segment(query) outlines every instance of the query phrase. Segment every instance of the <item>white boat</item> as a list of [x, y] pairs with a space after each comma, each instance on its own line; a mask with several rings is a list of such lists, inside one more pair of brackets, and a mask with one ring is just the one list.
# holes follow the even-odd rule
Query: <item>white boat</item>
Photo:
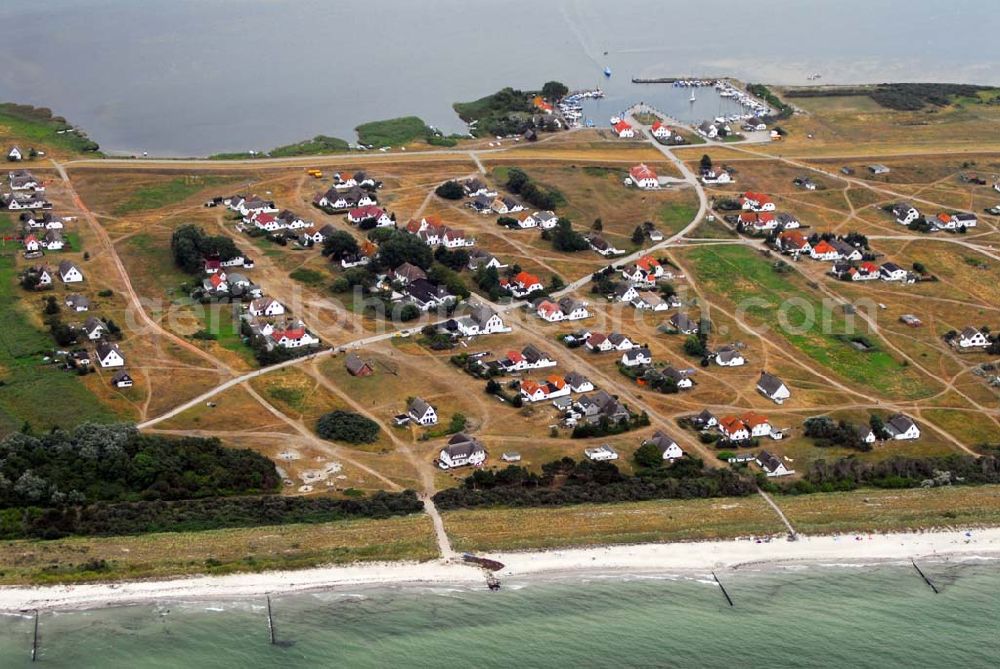
[[689, 99], [690, 102], [695, 102], [696, 100], [696, 98], [694, 90], [692, 90], [691, 95]]

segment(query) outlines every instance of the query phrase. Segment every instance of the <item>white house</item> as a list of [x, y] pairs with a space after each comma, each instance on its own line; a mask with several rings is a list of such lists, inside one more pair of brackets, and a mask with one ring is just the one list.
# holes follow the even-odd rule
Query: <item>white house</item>
[[614, 301], [626, 303], [630, 303], [639, 297], [639, 293], [633, 285], [629, 284], [624, 284], [617, 287], [613, 293]]
[[743, 421], [738, 416], [727, 416], [718, 420], [717, 427], [720, 433], [730, 441], [745, 441], [751, 438], [749, 429]]
[[660, 450], [663, 460], [671, 461], [684, 457], [684, 452], [673, 439], [661, 431], [657, 430], [651, 438], [643, 442], [645, 444], [652, 443]]
[[97, 344], [96, 350], [97, 358], [101, 366], [105, 368], [114, 367], [121, 367], [125, 365], [125, 359], [118, 345], [103, 341]]
[[23, 154], [20, 148], [14, 145], [9, 151], [6, 158], [10, 161], [19, 161], [23, 160]]
[[648, 190], [659, 189], [659, 180], [656, 172], [644, 163], [632, 167], [629, 171], [629, 177], [633, 185], [641, 189]]
[[536, 308], [536, 315], [548, 322], [560, 322], [566, 318], [561, 308], [556, 303], [546, 299], [539, 302]]
[[756, 457], [756, 463], [765, 473], [767, 477], [778, 477], [792, 474], [795, 470], [789, 470], [785, 465], [781, 459], [766, 451], [760, 451]]
[[31, 253], [39, 251], [40, 247], [40, 243], [36, 236], [31, 233], [24, 238], [23, 242], [26, 252]]
[[892, 208], [892, 212], [896, 219], [896, 222], [902, 225], [908, 225], [917, 220], [920, 216], [920, 212], [914, 207], [908, 203], [902, 202], [895, 204]]
[[885, 424], [885, 429], [894, 440], [914, 440], [920, 438], [920, 429], [912, 419], [902, 414], [896, 414], [889, 419]]
[[960, 348], [984, 348], [989, 346], [991, 342], [988, 336], [981, 331], [973, 327], [966, 327], [958, 335], [957, 343]]
[[880, 274], [883, 281], [906, 281], [908, 277], [908, 271], [892, 262], [887, 262], [880, 266]]
[[118, 388], [131, 388], [133, 385], [133, 379], [126, 371], [121, 370], [113, 375], [111, 381], [112, 385]]
[[434, 407], [419, 397], [415, 397], [410, 401], [407, 414], [413, 422], [423, 426], [429, 426], [437, 424], [438, 418]]
[[648, 365], [652, 363], [651, 351], [647, 348], [640, 348], [636, 347], [628, 350], [623, 353], [621, 360], [622, 365], [629, 367]]
[[638, 310], [647, 310], [655, 312], [668, 310], [672, 305], [654, 292], [648, 291], [640, 293], [631, 301], [633, 306]]
[[630, 124], [623, 120], [620, 120], [612, 126], [614, 131], [618, 136], [620, 138], [635, 138], [635, 133], [633, 128]]
[[671, 135], [670, 128], [660, 121], [655, 121], [651, 127], [651, 134], [658, 139], [669, 139]]
[[96, 341], [102, 339], [107, 330], [106, 324], [98, 318], [92, 316], [87, 318], [82, 328], [83, 331], [89, 340]]
[[730, 367], [741, 366], [745, 364], [745, 360], [741, 353], [737, 350], [732, 348], [724, 348], [715, 353], [715, 361], [720, 366]]
[[594, 352], [604, 352], [611, 351], [614, 347], [608, 336], [602, 333], [592, 333], [587, 339], [585, 343], [586, 348]]
[[321, 341], [307, 331], [303, 324], [299, 323], [284, 329], [275, 328], [269, 336], [274, 345], [288, 349], [299, 348], [317, 344]]
[[544, 286], [538, 277], [525, 271], [522, 271], [510, 280], [504, 279], [501, 280], [501, 286], [507, 289], [514, 297], [521, 298], [526, 296], [534, 292], [544, 290]]
[[49, 230], [46, 234], [42, 243], [43, 243], [46, 249], [50, 251], [54, 251], [63, 250], [65, 243], [61, 233], [57, 230]]
[[522, 382], [520, 388], [520, 393], [523, 400], [529, 402], [535, 402], [549, 400], [570, 395], [571, 388], [562, 377], [554, 375], [549, 377], [543, 382], [538, 382], [527, 380]]
[[813, 259], [821, 261], [835, 261], [841, 258], [841, 254], [834, 246], [828, 242], [821, 240], [810, 250], [810, 255]]
[[563, 313], [565, 320], [573, 321], [588, 318], [590, 315], [586, 302], [574, 299], [570, 297], [564, 297], [559, 300], [559, 306]]
[[637, 346], [628, 337], [620, 333], [614, 332], [607, 336], [608, 341], [616, 351], [627, 351]]
[[587, 448], [584, 452], [587, 458], [593, 461], [609, 461], [618, 459], [619, 455], [610, 445], [605, 444], [598, 447]]
[[712, 185], [729, 184], [733, 183], [732, 176], [725, 170], [707, 170], [702, 172], [701, 180], [704, 185]]
[[438, 464], [441, 469], [449, 469], [464, 466], [477, 466], [485, 462], [487, 454], [484, 447], [480, 441], [463, 433], [457, 433], [450, 438], [447, 445], [441, 449], [438, 459]]
[[77, 266], [68, 260], [63, 260], [59, 265], [59, 273], [61, 280], [65, 283], [71, 283], [82, 282], [84, 278], [83, 274]]
[[762, 371], [756, 387], [759, 392], [773, 401], [777, 404], [781, 404], [790, 397], [790, 392], [786, 385], [777, 377], [766, 372]]
[[484, 305], [478, 305], [468, 315], [455, 321], [458, 332], [465, 336], [476, 336], [508, 332], [512, 329], [505, 325], [500, 315], [491, 308]]
[[591, 381], [585, 376], [575, 371], [567, 374], [564, 378], [565, 381], [572, 391], [576, 393], [584, 393], [593, 391], [595, 387]]
[[250, 303], [248, 310], [251, 317], [270, 316], [278, 316], [285, 314], [285, 306], [272, 298], [258, 298]]

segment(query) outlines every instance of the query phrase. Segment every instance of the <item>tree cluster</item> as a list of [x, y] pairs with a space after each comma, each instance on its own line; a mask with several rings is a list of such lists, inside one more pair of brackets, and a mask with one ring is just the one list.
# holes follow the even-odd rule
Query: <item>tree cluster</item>
[[341, 410], [335, 410], [321, 416], [317, 421], [316, 432], [322, 438], [335, 441], [342, 441], [353, 444], [372, 443], [378, 438], [379, 426], [375, 421], [357, 413]]
[[223, 497], [169, 501], [99, 503], [83, 506], [67, 506], [48, 508], [34, 507], [0, 510], [0, 539], [6, 540], [27, 538], [54, 539], [70, 535], [91, 536], [121, 535], [160, 532], [191, 532], [226, 528], [305, 523], [324, 523], [353, 518], [384, 518], [422, 512], [423, 505], [414, 492], [389, 493], [380, 491], [369, 497], [357, 499], [337, 499], [329, 497], [287, 497], [278, 495]]
[[226, 236], [208, 236], [202, 228], [188, 223], [175, 230], [171, 238], [171, 249], [175, 264], [186, 273], [193, 274], [200, 273], [203, 269], [203, 262], [205, 258], [217, 258], [224, 261], [237, 257], [241, 255], [233, 240]]
[[728, 469], [707, 469], [699, 459], [685, 459], [670, 466], [663, 466], [661, 461], [657, 466], [643, 469], [635, 476], [626, 476], [611, 462], [576, 461], [569, 457], [543, 464], [541, 476], [521, 467], [511, 466], [498, 471], [478, 470], [465, 479], [461, 487], [440, 491], [433, 499], [441, 509], [454, 509], [499, 506], [519, 507], [556, 506], [585, 503], [617, 502], [672, 498], [684, 499], [723, 496], [748, 496], [756, 491], [753, 477]]
[[564, 198], [560, 192], [554, 189], [546, 189], [539, 186], [521, 169], [514, 167], [509, 169], [506, 187], [509, 192], [519, 195], [523, 200], [540, 209], [554, 210], [564, 202]]
[[573, 229], [571, 221], [566, 218], [559, 218], [556, 227], [550, 231], [545, 231], [548, 235], [552, 242], [553, 248], [558, 251], [567, 252], [579, 252], [590, 248], [588, 241], [583, 235]]
[[71, 432], [57, 430], [43, 436], [15, 433], [0, 441], [0, 508], [30, 506], [53, 506], [103, 501], [169, 500], [275, 491], [280, 483], [273, 462], [252, 450], [225, 448], [218, 439], [176, 438], [140, 434], [133, 426], [82, 424]]

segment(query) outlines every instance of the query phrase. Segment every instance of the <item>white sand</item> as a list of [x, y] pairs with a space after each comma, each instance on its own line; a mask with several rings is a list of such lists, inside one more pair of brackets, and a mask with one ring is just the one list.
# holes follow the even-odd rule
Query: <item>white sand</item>
[[[1000, 558], [1000, 528], [974, 529], [968, 537], [964, 531], [864, 535], [803, 537], [791, 543], [782, 538], [759, 544], [751, 540], [632, 545], [488, 555], [506, 564], [500, 577], [520, 577], [536, 575], [566, 576], [581, 572], [609, 574], [637, 574], [722, 571], [728, 569], [761, 568], [783, 564], [872, 563], [926, 558]], [[343, 586], [416, 583], [475, 584], [484, 583], [483, 571], [466, 564], [437, 561], [422, 563], [368, 563], [291, 571], [194, 577], [169, 580], [57, 586], [0, 588], [0, 611], [20, 611], [34, 609], [78, 609], [177, 599], [211, 599], [242, 598], [273, 593], [322, 590]]]

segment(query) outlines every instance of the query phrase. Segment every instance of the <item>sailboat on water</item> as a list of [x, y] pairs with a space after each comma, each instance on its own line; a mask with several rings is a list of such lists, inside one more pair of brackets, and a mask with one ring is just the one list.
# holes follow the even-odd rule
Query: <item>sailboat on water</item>
[[694, 88], [692, 88], [691, 93], [689, 100], [689, 102], [693, 102], [692, 103], [696, 101], [696, 98]]
[[604, 73], [605, 77], [609, 78], [612, 76], [612, 72], [610, 67], [608, 66], [604, 68]]

